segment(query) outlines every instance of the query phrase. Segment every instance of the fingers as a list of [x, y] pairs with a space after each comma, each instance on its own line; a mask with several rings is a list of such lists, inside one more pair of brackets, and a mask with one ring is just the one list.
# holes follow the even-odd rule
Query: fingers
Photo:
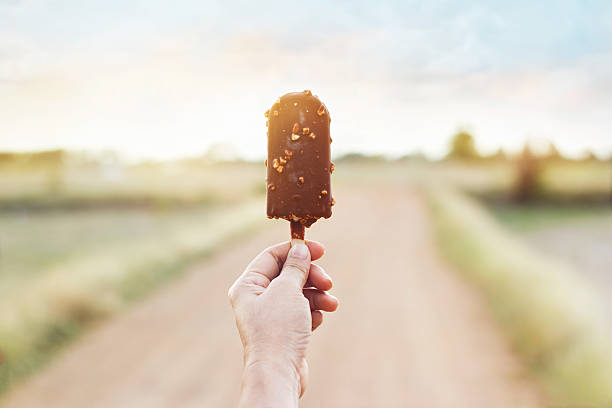
[[309, 272], [307, 281], [305, 287], [314, 287], [318, 289], [326, 291], [332, 289], [333, 283], [331, 277], [325, 272], [323, 268], [318, 265], [311, 264]]
[[308, 248], [303, 241], [295, 240], [294, 241], [288, 253], [281, 271], [279, 279], [283, 279], [285, 281], [290, 282], [296, 287], [300, 289], [302, 288], [306, 282], [310, 268], [311, 262], [311, 256]]
[[[292, 244], [288, 241], [269, 247], [260, 253], [246, 268], [245, 275], [250, 274], [256, 274], [261, 275], [269, 281], [267, 283], [278, 276], [286, 260], [289, 251]], [[304, 241], [309, 250], [311, 255], [311, 260], [315, 260], [319, 259], [324, 255], [325, 249], [321, 243], [314, 241]]]
[[[280, 269], [283, 265], [287, 257], [289, 251], [291, 247], [291, 241], [285, 241], [287, 242], [280, 243], [270, 247], [265, 250], [264, 253], [268, 253], [276, 259]], [[319, 259], [324, 255], [325, 251], [325, 247], [321, 243], [314, 241], [309, 241], [304, 241], [310, 252], [312, 261]]]
[[316, 310], [311, 312], [312, 320], [312, 329], [313, 331], [321, 325], [323, 321], [323, 315], [321, 311]]
[[[288, 241], [270, 247], [264, 250], [252, 260], [243, 273], [233, 284], [228, 293], [231, 302], [234, 303], [245, 294], [253, 296], [259, 295], [267, 288], [271, 281], [279, 275], [287, 260], [288, 254], [292, 244]], [[292, 281], [298, 284], [307, 278], [309, 272], [309, 265], [304, 273], [303, 266], [304, 262], [297, 262], [297, 265], [293, 259], [286, 267], [290, 270], [288, 275], [292, 277]], [[325, 249], [321, 243], [314, 241], [304, 241], [312, 260], [320, 259], [324, 255]], [[317, 270], [314, 275], [314, 279], [310, 286], [314, 286], [323, 290], [329, 290], [331, 280], [323, 271], [323, 275]]]
[[304, 296], [309, 300], [311, 312], [312, 311], [320, 310], [328, 312], [332, 312], [336, 310], [338, 306], [338, 299], [331, 295], [323, 291], [316, 289], [304, 289], [303, 292]]

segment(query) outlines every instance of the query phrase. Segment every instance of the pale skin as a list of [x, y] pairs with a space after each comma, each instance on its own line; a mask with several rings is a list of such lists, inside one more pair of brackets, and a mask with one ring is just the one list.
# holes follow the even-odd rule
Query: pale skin
[[254, 259], [231, 287], [228, 294], [234, 313], [244, 352], [244, 366], [240, 404], [241, 408], [251, 407], [256, 408], [297, 407], [299, 399], [305, 391], [308, 379], [308, 369], [306, 354], [312, 333], [323, 322], [323, 312], [334, 312], [338, 306], [338, 300], [326, 292], [332, 288], [332, 280], [321, 267], [310, 262], [322, 257], [325, 251], [321, 243], [296, 240], [292, 243], [286, 242], [267, 248]]

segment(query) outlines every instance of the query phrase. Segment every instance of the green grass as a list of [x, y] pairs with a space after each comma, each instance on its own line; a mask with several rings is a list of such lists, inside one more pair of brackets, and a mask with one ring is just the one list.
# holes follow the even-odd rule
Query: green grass
[[428, 196], [436, 235], [444, 255], [462, 271], [468, 280], [481, 289], [492, 310], [526, 364], [541, 381], [554, 406], [579, 406], [612, 407], [612, 339], [607, 321], [591, 287], [565, 265], [534, 251], [505, 229], [476, 201], [463, 194], [447, 189], [429, 189]]
[[0, 392], [6, 390], [11, 384], [38, 369], [58, 350], [95, 322], [121, 311], [134, 300], [181, 273], [191, 263], [215, 251], [222, 245], [262, 224], [264, 219], [261, 198], [238, 205], [194, 208], [180, 211], [124, 210], [119, 211], [101, 210], [96, 211], [7, 214], [0, 216], [0, 240], [3, 252], [0, 262], [0, 344], [7, 358], [0, 368]]
[[612, 217], [612, 205], [590, 205], [586, 204], [568, 205], [549, 203], [538, 203], [530, 205], [492, 203], [487, 206], [498, 220], [504, 225], [519, 231], [524, 231], [551, 226], [573, 224], [582, 224], [586, 222], [595, 222], [603, 217]]

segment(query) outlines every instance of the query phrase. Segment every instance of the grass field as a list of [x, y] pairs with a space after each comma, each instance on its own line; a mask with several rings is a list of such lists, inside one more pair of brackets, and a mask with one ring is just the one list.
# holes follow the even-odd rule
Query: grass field
[[265, 193], [265, 169], [262, 163], [203, 163], [195, 164], [188, 162], [167, 163], [131, 165], [120, 165], [72, 166], [68, 164], [60, 171], [43, 167], [39, 168], [0, 168], [0, 210], [11, 211], [36, 210], [70, 210], [94, 208], [118, 208], [122, 209], [130, 207], [164, 209], [182, 206], [218, 204], [232, 203], [251, 195]]
[[519, 205], [508, 203], [503, 204], [497, 203], [493, 203], [487, 206], [499, 221], [510, 228], [520, 231], [525, 231], [559, 225], [578, 224], [582, 224], [586, 222], [595, 222], [603, 217], [612, 216], [612, 205], [606, 204], [595, 205], [585, 204], [563, 205], [564, 204], [543, 203], [528, 205]]
[[[337, 167], [338, 172], [334, 179], [343, 182], [368, 183], [409, 183], [423, 186], [428, 188], [449, 185], [498, 203], [507, 203], [512, 201], [518, 172], [517, 162], [509, 161], [494, 162], [490, 161], [475, 161], [471, 162], [455, 161], [428, 162], [424, 161], [398, 161], [392, 162], [378, 161], [354, 162], [350, 161], [340, 163]], [[598, 205], [604, 207], [609, 204], [612, 196], [612, 164], [608, 162], [581, 162], [561, 161], [563, 162], [541, 162], [537, 179], [538, 189], [535, 199], [542, 203], [550, 202], [553, 208], [561, 203], [576, 206], [583, 205], [587, 207]]]
[[[612, 339], [602, 304], [595, 294], [594, 288], [575, 271], [555, 258], [547, 256], [528, 246], [502, 226], [475, 200], [455, 190], [429, 190], [428, 194], [439, 243], [444, 255], [461, 270], [470, 281], [481, 289], [502, 326], [528, 365], [542, 381], [553, 403], [562, 406], [586, 406], [603, 407], [612, 405]], [[538, 216], [512, 213], [506, 216], [525, 224], [534, 220]], [[549, 218], [560, 217], [552, 213]]]
[[141, 167], [128, 168], [119, 179], [109, 179], [103, 173], [69, 172], [62, 176], [62, 183], [50, 190], [44, 172], [0, 173], [0, 328], [0, 344], [6, 360], [0, 368], [0, 393], [22, 377], [34, 371], [49, 359], [60, 348], [90, 325], [125, 308], [128, 304], [180, 273], [191, 263], [213, 252], [221, 245], [248, 233], [265, 221], [262, 194], [265, 190], [263, 166], [236, 164], [205, 168], [200, 171], [183, 167], [163, 166], [146, 171]]
[[592, 162], [569, 162], [551, 163], [543, 166], [541, 178], [541, 182], [544, 187], [544, 193], [546, 197], [557, 202], [570, 201], [575, 201], [608, 202], [612, 201], [612, 163], [608, 162]]
[[193, 209], [186, 212], [157, 214], [143, 211], [112, 213], [106, 211], [76, 215], [60, 214], [49, 215], [43, 214], [20, 218], [1, 218], [4, 255], [0, 264], [0, 342], [7, 359], [0, 371], [0, 391], [13, 381], [29, 373], [47, 360], [52, 353], [89, 325], [121, 310], [130, 302], [183, 271], [188, 264], [212, 252], [221, 245], [248, 232], [263, 222], [261, 201], [257, 200], [224, 208]]

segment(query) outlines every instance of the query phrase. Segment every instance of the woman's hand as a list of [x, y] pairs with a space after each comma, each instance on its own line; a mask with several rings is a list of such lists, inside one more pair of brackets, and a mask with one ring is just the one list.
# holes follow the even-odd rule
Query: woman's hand
[[262, 406], [271, 407], [275, 406], [284, 407], [296, 406], [307, 385], [308, 367], [305, 359], [312, 332], [322, 323], [323, 317], [322, 311], [335, 311], [339, 303], [336, 298], [326, 293], [332, 286], [332, 281], [322, 268], [310, 262], [324, 256], [324, 247], [316, 242], [294, 241], [293, 246], [288, 242], [273, 246], [265, 250], [254, 259], [229, 290], [229, 296], [244, 349], [244, 370], [241, 406], [257, 407]]

